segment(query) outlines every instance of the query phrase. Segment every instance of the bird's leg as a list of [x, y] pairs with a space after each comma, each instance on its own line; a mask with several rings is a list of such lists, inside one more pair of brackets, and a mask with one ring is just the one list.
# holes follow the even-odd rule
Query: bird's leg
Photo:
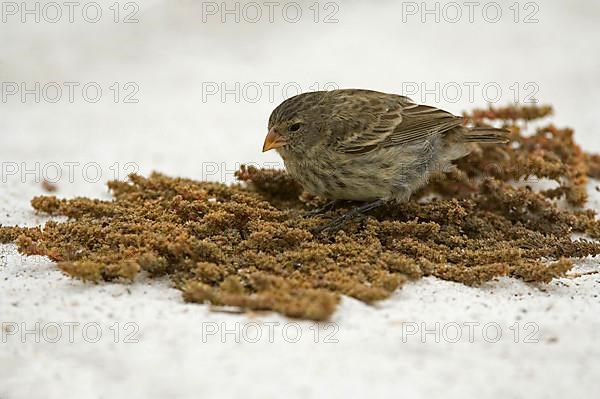
[[334, 209], [335, 207], [339, 202], [339, 200], [333, 200], [320, 207], [314, 210], [308, 212], [303, 216], [306, 218], [310, 218]]
[[381, 199], [377, 200], [355, 208], [340, 216], [334, 219], [326, 225], [319, 227], [313, 230], [314, 233], [319, 233], [325, 231], [337, 231], [342, 227], [349, 221], [355, 217], [360, 216], [369, 211], [379, 207], [385, 204], [387, 200]]

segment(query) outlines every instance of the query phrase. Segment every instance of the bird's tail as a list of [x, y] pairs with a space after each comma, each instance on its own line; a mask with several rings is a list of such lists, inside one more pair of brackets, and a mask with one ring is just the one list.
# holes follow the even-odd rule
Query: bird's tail
[[510, 140], [508, 136], [510, 132], [509, 130], [503, 128], [483, 127], [476, 127], [472, 128], [469, 128], [464, 135], [465, 142], [486, 143], [506, 143]]

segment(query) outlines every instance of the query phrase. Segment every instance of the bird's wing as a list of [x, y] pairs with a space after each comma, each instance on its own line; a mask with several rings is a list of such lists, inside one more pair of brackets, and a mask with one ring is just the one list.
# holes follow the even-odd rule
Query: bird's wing
[[359, 154], [369, 152], [378, 147], [400, 146], [421, 141], [429, 137], [444, 133], [462, 124], [463, 118], [433, 107], [414, 104], [408, 97], [394, 96], [391, 102], [388, 96], [371, 99], [366, 112], [355, 112], [344, 117], [340, 115], [338, 119], [341, 123], [340, 130], [336, 135], [339, 139], [336, 147], [339, 152]]
[[465, 122], [463, 118], [437, 108], [423, 105], [412, 104], [401, 111], [403, 117], [401, 122], [395, 128], [391, 135], [382, 141], [382, 146], [386, 147], [388, 146], [403, 145], [423, 140], [430, 137], [442, 134], [459, 126]]

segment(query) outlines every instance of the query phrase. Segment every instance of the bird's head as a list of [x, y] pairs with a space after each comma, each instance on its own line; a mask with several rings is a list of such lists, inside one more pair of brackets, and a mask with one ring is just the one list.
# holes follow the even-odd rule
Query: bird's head
[[290, 98], [281, 103], [270, 115], [268, 126], [268, 132], [263, 145], [263, 153], [275, 148], [280, 154], [291, 153], [301, 153], [310, 149], [313, 145], [317, 143], [323, 132], [323, 128], [320, 123], [323, 119], [320, 115], [320, 103], [324, 92], [312, 92], [301, 94]]

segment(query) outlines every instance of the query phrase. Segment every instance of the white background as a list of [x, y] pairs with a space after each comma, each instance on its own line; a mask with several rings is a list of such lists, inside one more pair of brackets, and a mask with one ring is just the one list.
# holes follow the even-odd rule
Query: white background
[[[270, 111], [288, 95], [326, 86], [356, 87], [408, 94], [414, 99], [458, 113], [491, 100], [502, 106], [533, 92], [540, 102], [555, 105], [555, 124], [575, 127], [577, 140], [589, 151], [600, 151], [598, 108], [600, 101], [599, 3], [587, 1], [499, 2], [484, 9], [485, 1], [475, 6], [471, 22], [467, 5], [457, 2], [462, 15], [455, 23], [457, 8], [439, 4], [433, 14], [424, 14], [422, 2], [320, 2], [318, 17], [312, 1], [300, 1], [292, 8], [277, 4], [270, 23], [267, 4], [257, 2], [263, 15], [254, 23], [255, 10], [239, 2], [237, 13], [221, 15], [224, 4], [185, 0], [137, 2], [136, 23], [121, 22], [134, 9], [119, 2], [119, 23], [114, 23], [113, 1], [97, 1], [103, 15], [97, 23], [86, 22], [95, 11], [77, 6], [70, 24], [67, 7], [60, 1], [62, 18], [54, 24], [55, 11], [40, 4], [40, 23], [30, 14], [5, 13], [0, 26], [0, 80], [3, 90], [0, 105], [0, 224], [36, 225], [46, 220], [30, 211], [29, 198], [43, 193], [39, 181], [56, 178], [60, 196], [86, 195], [109, 199], [104, 182], [136, 169], [145, 174], [155, 169], [173, 175], [230, 182], [238, 163], [280, 164], [276, 154], [260, 152]], [[296, 344], [281, 330], [292, 322], [276, 315], [236, 315], [211, 312], [207, 306], [183, 304], [179, 292], [168, 287], [168, 281], [139, 281], [129, 287], [116, 284], [87, 285], [65, 277], [44, 259], [19, 257], [12, 245], [6, 245], [0, 263], [0, 322], [21, 328], [15, 336], [3, 330], [0, 351], [0, 398], [67, 397], [161, 397], [236, 396], [257, 397], [360, 396], [533, 397], [590, 396], [600, 388], [598, 274], [562, 279], [547, 285], [529, 285], [507, 278], [474, 289], [429, 278], [406, 286], [391, 298], [373, 307], [345, 298], [331, 321], [337, 326], [336, 343], [324, 343], [324, 330], [314, 343], [314, 324], [301, 321], [302, 337]], [[21, 336], [22, 328], [34, 328], [37, 321], [43, 326], [62, 325], [62, 339], [52, 344], [50, 332]], [[103, 90], [97, 103], [86, 101], [80, 88], [92, 82]], [[102, 338], [94, 344], [81, 334], [86, 322], [100, 327]], [[138, 343], [124, 343], [124, 323], [136, 323]], [[123, 103], [126, 82], [137, 86], [136, 103]], [[242, 333], [255, 326], [258, 322], [263, 338], [254, 344]], [[50, 91], [22, 97], [21, 83], [34, 90], [36, 82]], [[582, 261], [579, 271], [598, 271], [597, 260]], [[525, 343], [525, 323], [535, 326], [534, 343]], [[268, 322], [280, 322], [272, 342], [266, 338]], [[461, 326], [462, 340], [449, 343], [455, 323]], [[64, 323], [79, 323], [72, 344]], [[64, 81], [78, 84], [71, 103]], [[64, 89], [58, 103], [51, 102], [56, 84]], [[592, 181], [590, 206], [600, 209]], [[16, 83], [20, 91], [8, 96], [4, 89]], [[476, 323], [472, 343], [465, 323]], [[120, 83], [119, 102], [114, 102], [114, 82]], [[490, 325], [503, 333], [494, 344], [494, 329], [481, 330]], [[117, 321], [121, 333], [115, 344], [113, 325]], [[292, 23], [297, 7], [303, 11], [298, 22]], [[240, 328], [240, 336], [222, 333]], [[235, 10], [236, 2], [227, 1], [226, 8]], [[427, 9], [435, 10], [435, 2], [428, 2]]]

